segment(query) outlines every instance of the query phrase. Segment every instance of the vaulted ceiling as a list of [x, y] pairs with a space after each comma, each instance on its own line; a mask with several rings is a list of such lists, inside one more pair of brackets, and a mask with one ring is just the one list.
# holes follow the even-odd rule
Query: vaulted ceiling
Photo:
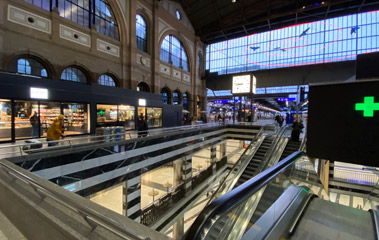
[[295, 24], [314, 21], [361, 12], [371, 11], [379, 9], [379, 1], [375, 0], [328, 0], [330, 1], [314, 0], [236, 0], [236, 3], [231, 0], [173, 0], [180, 3], [187, 15], [196, 31], [196, 35], [200, 37], [203, 42], [209, 44], [255, 33], [267, 31]]

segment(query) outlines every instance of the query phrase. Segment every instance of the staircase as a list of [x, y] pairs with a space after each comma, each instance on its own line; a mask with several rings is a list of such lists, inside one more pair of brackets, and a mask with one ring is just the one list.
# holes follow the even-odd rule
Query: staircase
[[273, 136], [269, 136], [264, 139], [264, 140], [256, 152], [254, 156], [238, 180], [238, 181], [234, 187], [234, 188], [237, 187], [242, 184], [254, 177], [257, 173], [256, 171], [261, 164], [264, 158], [274, 139], [274, 137]]
[[293, 153], [299, 150], [301, 143], [300, 141], [295, 141], [289, 140], [281, 156], [279, 161], [280, 161], [287, 157]]
[[252, 226], [267, 210], [281, 195], [284, 191], [283, 187], [279, 185], [273, 184], [268, 184], [253, 215], [250, 221], [249, 227], [250, 226]]

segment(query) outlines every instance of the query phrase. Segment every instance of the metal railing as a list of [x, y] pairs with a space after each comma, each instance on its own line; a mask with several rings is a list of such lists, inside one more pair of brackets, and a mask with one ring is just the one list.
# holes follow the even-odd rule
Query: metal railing
[[13, 178], [17, 178], [26, 183], [30, 186], [41, 196], [45, 197], [49, 197], [59, 203], [78, 213], [89, 225], [93, 230], [99, 225], [107, 229], [111, 232], [124, 239], [143, 240], [150, 240], [149, 236], [143, 236], [115, 221], [86, 206], [74, 201], [69, 197], [51, 188], [42, 185], [35, 180], [21, 172], [6, 164], [0, 161], [0, 167], [4, 169], [5, 172]]
[[172, 191], [167, 193], [163, 196], [157, 199], [152, 203], [147, 206], [143, 209], [141, 209], [141, 223], [147, 226], [151, 225], [152, 224], [163, 215], [176, 203], [183, 199], [185, 195], [185, 184], [183, 183], [176, 188]]
[[[128, 131], [124, 133], [119, 133], [96, 136], [94, 135], [82, 137], [67, 138], [60, 140], [52, 141], [48, 141], [44, 138], [40, 138], [38, 143], [29, 143], [15, 144], [0, 146], [0, 156], [6, 155], [11, 156], [21, 156], [27, 154], [41, 151], [42, 147], [44, 152], [45, 150], [52, 151], [65, 148], [72, 148], [90, 144], [104, 143], [111, 142], [122, 141], [122, 140], [138, 138], [137, 131], [133, 130], [134, 131]], [[147, 136], [156, 136], [164, 133], [165, 134], [181, 131], [204, 128], [219, 126], [219, 123], [212, 123], [208, 124], [202, 124], [181, 126], [177, 127], [152, 129], [147, 131], [141, 131], [141, 133]], [[57, 144], [54, 146], [47, 146], [50, 144]]]

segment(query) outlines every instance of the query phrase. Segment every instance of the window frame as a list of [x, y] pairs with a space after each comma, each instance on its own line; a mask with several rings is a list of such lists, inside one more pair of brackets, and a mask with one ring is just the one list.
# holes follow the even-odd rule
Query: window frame
[[[186, 50], [181, 41], [176, 37], [172, 34], [167, 34], [169, 35], [166, 35], [161, 44], [160, 51], [160, 60], [171, 64], [178, 68], [182, 69], [185, 71], [189, 72], [190, 66], [188, 59], [188, 55]], [[163, 48], [168, 46], [168, 49]], [[174, 54], [175, 51], [178, 54]]]

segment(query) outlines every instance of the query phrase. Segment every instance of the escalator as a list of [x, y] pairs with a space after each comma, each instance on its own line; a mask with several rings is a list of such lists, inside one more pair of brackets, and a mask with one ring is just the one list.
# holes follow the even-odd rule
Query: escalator
[[275, 184], [268, 184], [254, 213], [250, 221], [251, 224], [254, 224], [269, 208], [279, 197], [284, 191], [284, 188], [279, 185]]
[[266, 154], [274, 140], [274, 136], [269, 136], [264, 139], [264, 140], [249, 163], [239, 178], [237, 182], [234, 187], [235, 188], [254, 177], [257, 173], [257, 170], [262, 163], [264, 159]]
[[252, 179], [215, 200], [204, 209], [187, 232], [184, 239], [198, 240], [209, 239], [225, 240], [242, 239], [246, 240], [253, 239], [345, 239], [378, 239], [379, 226], [377, 206], [374, 206], [375, 202], [371, 202], [371, 209], [368, 211], [338, 204], [328, 200], [321, 199], [321, 191], [313, 193], [308, 187], [304, 186], [306, 180], [300, 181], [293, 178], [297, 166], [307, 158], [303, 152], [295, 152], [275, 165], [267, 169]]
[[291, 154], [297, 151], [299, 151], [299, 150], [301, 143], [302, 142], [290, 140], [287, 143], [287, 144], [281, 156], [279, 161], [280, 161], [287, 157]]
[[[338, 204], [321, 199], [309, 192], [306, 187], [294, 186], [290, 186], [293, 188], [287, 190], [275, 203], [275, 205], [267, 210], [261, 218], [259, 218], [255, 225], [247, 230], [241, 239], [245, 240], [252, 239], [294, 239], [298, 240], [309, 239], [353, 239], [357, 240], [362, 239], [376, 239], [375, 232], [374, 213]], [[266, 223], [271, 223], [274, 218], [276, 223], [271, 226]], [[292, 191], [292, 193], [287, 193], [287, 191]]]

